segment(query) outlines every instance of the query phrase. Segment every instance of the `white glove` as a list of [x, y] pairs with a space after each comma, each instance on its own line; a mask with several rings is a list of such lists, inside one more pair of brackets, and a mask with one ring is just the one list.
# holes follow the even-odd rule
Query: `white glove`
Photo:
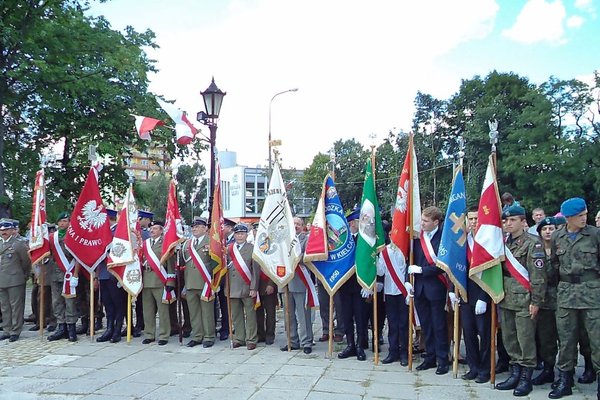
[[117, 288], [122, 288], [122, 285], [120, 281], [117, 281], [117, 285], [116, 283]]
[[78, 277], [72, 275], [69, 281], [71, 287], [77, 287], [78, 285], [79, 280]]
[[449, 292], [448, 295], [451, 305], [453, 312], [455, 309], [455, 307], [459, 300], [455, 293], [451, 292]]
[[480, 315], [484, 314], [487, 310], [487, 304], [485, 301], [481, 300], [477, 300], [475, 307], [475, 315]]
[[374, 291], [363, 288], [362, 287], [360, 294], [361, 292], [361, 297], [366, 299], [367, 298], [373, 295], [373, 292]]
[[383, 283], [379, 282], [377, 282], [376, 285], [377, 292], [381, 292], [383, 289], [383, 285], [384, 287]]
[[411, 274], [421, 274], [422, 272], [422, 267], [421, 267], [417, 265], [409, 265], [408, 268], [408, 273]]
[[414, 289], [412, 285], [408, 281], [404, 283], [404, 285], [407, 291], [407, 295], [408, 294], [405, 299], [405, 303], [408, 305], [410, 302], [410, 300], [413, 296], [414, 298]]

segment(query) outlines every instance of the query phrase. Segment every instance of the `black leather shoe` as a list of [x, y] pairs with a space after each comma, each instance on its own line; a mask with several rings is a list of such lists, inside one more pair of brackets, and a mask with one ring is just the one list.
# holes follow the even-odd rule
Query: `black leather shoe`
[[343, 359], [345, 359], [352, 356], [356, 356], [357, 354], [356, 347], [354, 346], [347, 346], [342, 352], [338, 353], [338, 358]]
[[149, 339], [147, 338], [143, 340], [142, 343], [142, 344], [147, 345], [145, 344], [149, 344], [155, 341], [153, 340], [155, 339]]
[[[288, 347], [289, 346], [285, 345], [280, 348], [281, 351], [288, 351]], [[291, 345], [290, 350], [298, 350], [301, 348], [298, 346], [292, 346]]]
[[229, 334], [224, 332], [221, 332], [219, 335], [219, 340], [223, 341], [228, 339], [229, 338]]
[[480, 374], [475, 378], [474, 382], [479, 384], [488, 382], [490, 379], [490, 375], [488, 374]]
[[166, 340], [159, 340], [158, 343], [159, 346], [163, 346], [167, 344], [169, 342]]
[[465, 380], [474, 380], [478, 376], [477, 372], [473, 371], [474, 370], [469, 370], [469, 371], [461, 376], [462, 379]]
[[5, 340], [10, 338], [10, 335], [8, 334], [2, 334], [4, 335], [0, 336], [0, 341]]
[[401, 356], [400, 359], [400, 365], [406, 367], [404, 366], [408, 366], [408, 357], [406, 356]]
[[357, 360], [360, 361], [365, 361], [366, 359], [366, 355], [363, 349], [359, 347], [356, 351]]
[[140, 337], [142, 334], [142, 330], [140, 329], [134, 329], [133, 332], [132, 336], [138, 338], [136, 337]]
[[266, 339], [265, 342], [266, 345], [270, 345], [274, 344], [274, 339]]
[[10, 342], [14, 342], [18, 340], [19, 339], [19, 335], [10, 335], [9, 339], [7, 340]]
[[435, 362], [427, 361], [428, 360], [424, 361], [419, 365], [416, 368], [417, 371], [422, 371], [430, 369], [436, 367], [436, 366]]
[[437, 375], [444, 375], [448, 373], [449, 371], [449, 365], [447, 364], [443, 364], [445, 365], [439, 365], [436, 370], [435, 373]]
[[586, 369], [582, 375], [577, 379], [578, 383], [584, 384], [588, 384], [593, 383], [596, 379], [596, 373], [592, 370], [594, 369]]
[[209, 348], [213, 346], [214, 344], [214, 342], [210, 341], [207, 341], [203, 342], [203, 348]]
[[380, 362], [382, 362], [382, 364], [389, 364], [399, 360], [399, 357], [395, 355], [391, 354], [388, 354], [388, 356]]
[[307, 346], [303, 348], [304, 355], [305, 354], [311, 354], [312, 352], [312, 348], [311, 346]]
[[203, 342], [199, 341], [191, 340], [186, 344], [186, 347], [194, 347], [201, 344]]

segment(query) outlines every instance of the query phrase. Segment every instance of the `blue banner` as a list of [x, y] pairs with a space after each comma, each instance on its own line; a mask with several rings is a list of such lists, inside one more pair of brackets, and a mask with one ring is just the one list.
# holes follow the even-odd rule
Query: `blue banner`
[[438, 251], [437, 265], [447, 273], [449, 278], [455, 284], [455, 289], [465, 301], [467, 297], [466, 289], [468, 276], [467, 257], [467, 230], [465, 221], [467, 210], [465, 188], [462, 172], [462, 168], [458, 167], [455, 172], [453, 183], [443, 228], [441, 242]]
[[322, 283], [324, 287], [330, 295], [333, 295], [346, 280], [354, 274], [355, 264], [355, 243], [350, 232], [349, 225], [345, 217], [343, 208], [332, 178], [329, 175], [325, 180], [323, 194], [325, 207], [326, 229], [328, 252], [328, 257], [326, 261], [307, 261], [306, 264]]

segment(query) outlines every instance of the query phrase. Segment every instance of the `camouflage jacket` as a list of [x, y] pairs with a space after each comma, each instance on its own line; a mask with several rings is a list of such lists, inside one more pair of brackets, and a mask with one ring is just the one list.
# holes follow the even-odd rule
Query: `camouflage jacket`
[[557, 296], [558, 272], [555, 265], [551, 261], [551, 256], [546, 254], [544, 267], [546, 272], [546, 280], [547, 278], [546, 290], [544, 298], [540, 305], [540, 309], [552, 310], [556, 310]]
[[570, 239], [565, 226], [553, 233], [552, 242], [551, 262], [559, 275], [557, 293], [558, 306], [562, 308], [581, 309], [593, 309], [600, 308], [600, 230], [595, 227], [588, 225], [577, 233], [574, 240]]
[[504, 261], [502, 264], [504, 279], [503, 279], [505, 295], [504, 299], [500, 303], [500, 307], [507, 309], [516, 311], [526, 309], [531, 305], [541, 305], [544, 299], [546, 288], [546, 273], [544, 267], [545, 255], [542, 243], [540, 242], [539, 238], [525, 232], [515, 239], [507, 241], [506, 246], [511, 251], [513, 255], [528, 271], [531, 288], [531, 293], [514, 278], [510, 275]]

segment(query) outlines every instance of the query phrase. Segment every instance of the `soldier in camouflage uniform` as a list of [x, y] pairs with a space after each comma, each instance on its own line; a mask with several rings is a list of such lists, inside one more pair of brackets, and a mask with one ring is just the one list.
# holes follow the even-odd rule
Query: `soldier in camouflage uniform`
[[558, 337], [555, 314], [556, 310], [556, 295], [558, 280], [558, 273], [550, 261], [551, 243], [551, 238], [552, 234], [556, 229], [556, 220], [552, 217], [546, 217], [537, 224], [536, 229], [543, 243], [546, 258], [544, 266], [547, 278], [546, 292], [538, 313], [536, 327], [536, 340], [539, 346], [539, 354], [544, 364], [544, 368], [542, 372], [532, 380], [533, 385], [541, 385], [545, 383], [552, 383], [554, 380], [554, 368], [557, 352], [558, 354]]
[[[557, 311], [556, 316], [560, 348], [558, 360], [559, 378], [557, 385], [549, 394], [549, 398], [555, 399], [572, 394], [573, 373], [577, 356], [577, 343], [582, 323], [589, 334], [593, 365], [596, 371], [600, 371], [600, 230], [587, 224], [587, 206], [582, 198], [571, 198], [561, 204], [561, 213], [567, 218], [567, 225], [555, 232], [552, 237], [551, 259], [554, 266], [559, 272], [559, 280], [557, 292]], [[600, 400], [600, 382], [597, 395]]]
[[[525, 232], [523, 224], [525, 217], [525, 209], [518, 205], [513, 205], [505, 209], [502, 216], [505, 220], [505, 229], [508, 234], [506, 245], [507, 260], [502, 265], [504, 278], [503, 280], [505, 296], [499, 305], [502, 309], [501, 318], [503, 341], [510, 358], [511, 368], [511, 374], [507, 380], [496, 385], [498, 390], [508, 390], [513, 389], [513, 396], [525, 396], [531, 392], [532, 388], [531, 378], [533, 370], [537, 363], [535, 341], [535, 321], [540, 305], [543, 301], [546, 288], [546, 276], [544, 268], [545, 254], [541, 243], [538, 238]], [[514, 257], [513, 261], [508, 260], [511, 253]]]

